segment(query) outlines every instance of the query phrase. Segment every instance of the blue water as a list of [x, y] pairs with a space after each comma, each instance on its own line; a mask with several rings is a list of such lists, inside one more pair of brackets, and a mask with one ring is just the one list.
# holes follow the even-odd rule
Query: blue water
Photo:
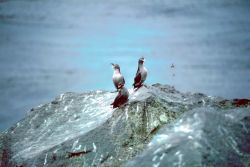
[[[202, 92], [214, 96], [221, 96], [227, 98], [250, 98], [250, 2], [246, 0], [231, 1], [225, 0], [218, 1], [214, 0], [193, 0], [185, 1], [159, 0], [117, 1], [113, 0], [101, 1], [93, 0], [89, 1], [69, 0], [54, 1], [50, 0], [0, 0], [0, 130], [4, 130], [22, 118], [33, 107], [50, 101], [61, 93], [72, 91], [81, 92], [98, 89], [105, 90], [114, 90], [111, 78], [113, 73], [110, 63], [118, 63], [125, 78], [127, 88], [131, 87], [137, 67], [137, 59], [143, 55], [146, 59], [145, 64], [149, 72], [146, 84], [160, 83], [173, 85], [180, 91]], [[171, 68], [172, 63], [175, 67]]]

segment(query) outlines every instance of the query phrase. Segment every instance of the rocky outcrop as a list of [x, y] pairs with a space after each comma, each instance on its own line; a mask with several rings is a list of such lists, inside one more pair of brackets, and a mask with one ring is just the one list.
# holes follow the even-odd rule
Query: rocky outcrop
[[153, 166], [158, 167], [171, 166], [175, 167], [184, 166], [211, 166], [215, 167], [219, 166], [236, 167], [234, 166], [248, 167], [250, 163], [250, 115], [249, 108], [233, 109], [222, 110], [217, 108], [209, 107], [202, 107], [187, 112], [171, 125], [164, 126], [157, 135], [155, 135], [149, 144], [147, 149], [133, 161], [127, 163], [125, 166], [130, 167], [136, 166], [141, 167], [146, 167]]
[[63, 94], [50, 103], [33, 108], [24, 119], [1, 135], [0, 142], [0, 154], [1, 166], [70, 166], [74, 167], [81, 166], [149, 166], [217, 166], [233, 165], [237, 163], [244, 166], [249, 164], [249, 138], [250, 127], [249, 123], [250, 111], [248, 104], [237, 106], [232, 99], [232, 102], [221, 98], [208, 96], [198, 93], [182, 93], [169, 86], [165, 85], [155, 84], [156, 85], [143, 87], [135, 92], [130, 90], [130, 101], [120, 108], [114, 109], [110, 106], [116, 94], [103, 91], [98, 91], [81, 94], [73, 93], [67, 93]]

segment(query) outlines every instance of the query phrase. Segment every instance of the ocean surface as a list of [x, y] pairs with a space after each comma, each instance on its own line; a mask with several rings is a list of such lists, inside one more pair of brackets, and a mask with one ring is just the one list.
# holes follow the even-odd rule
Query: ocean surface
[[176, 89], [186, 92], [201, 92], [213, 96], [219, 96], [227, 98], [250, 98], [250, 0], [190, 0], [186, 1], [182, 0], [122, 0], [118, 1], [112, 0], [101, 1], [95, 0], [60, 0], [56, 1], [50, 0], [0, 0], [0, 131], [4, 130], [23, 118], [32, 107], [49, 102], [57, 96], [65, 92], [83, 92], [93, 90], [114, 90], [112, 79], [113, 72], [110, 63], [118, 63], [121, 67], [121, 71], [125, 78], [127, 87], [131, 89], [137, 66], [137, 61], [143, 55], [146, 59], [145, 65], [149, 72], [146, 84], [160, 83], [173, 85]]

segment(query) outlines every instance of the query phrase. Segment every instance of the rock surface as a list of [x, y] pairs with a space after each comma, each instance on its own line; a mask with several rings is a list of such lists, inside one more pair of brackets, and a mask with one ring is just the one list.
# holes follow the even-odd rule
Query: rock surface
[[50, 103], [33, 108], [25, 118], [9, 129], [0, 135], [0, 163], [1, 167], [15, 166], [50, 166], [54, 167], [63, 166], [70, 166], [74, 167], [83, 166], [152, 166], [156, 167], [163, 166], [248, 166], [250, 162], [250, 108], [247, 99], [227, 100], [216, 97], [212, 97], [199, 93], [182, 93], [167, 85], [154, 84], [156, 85], [143, 87], [136, 92], [130, 91], [130, 101], [119, 109], [112, 109], [110, 105], [117, 94], [103, 91], [98, 91], [80, 94], [74, 93], [67, 93], [63, 94]]

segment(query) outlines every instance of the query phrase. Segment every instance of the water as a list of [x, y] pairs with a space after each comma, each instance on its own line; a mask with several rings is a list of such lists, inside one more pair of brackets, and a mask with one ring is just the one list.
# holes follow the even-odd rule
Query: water
[[[140, 0], [135, 2], [131, 0], [125, 1], [119, 1], [110, 0], [103, 2], [94, 0], [90, 1], [68, 0], [57, 1], [47, 0], [25, 0], [12, 1], [6, 0], [0, 0], [0, 122], [0, 130], [4, 130], [23, 117], [30, 108], [50, 101], [61, 93], [72, 91], [77, 92], [92, 90], [114, 90], [111, 78], [113, 74], [110, 63], [116, 63], [120, 64], [122, 72], [125, 77], [127, 88], [131, 87], [137, 67], [137, 59], [144, 54], [146, 58], [146, 66], [149, 71], [147, 83], [152, 84], [158, 82], [173, 85], [178, 89], [182, 91], [202, 92], [211, 95], [229, 98], [250, 98], [250, 28], [250, 4], [249, 0], [229, 1], [225, 0], [217, 1], [205, 0], [201, 2], [197, 0], [184, 1]], [[171, 68], [172, 63], [175, 67]]]

